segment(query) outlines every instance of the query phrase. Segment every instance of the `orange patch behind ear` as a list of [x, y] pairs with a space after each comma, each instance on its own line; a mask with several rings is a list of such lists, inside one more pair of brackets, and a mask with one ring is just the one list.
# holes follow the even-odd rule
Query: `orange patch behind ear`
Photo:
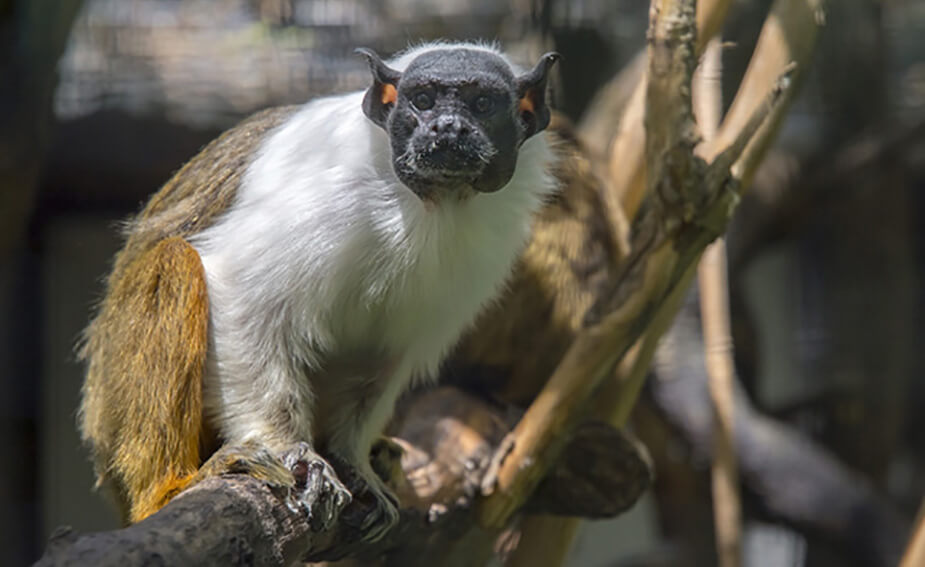
[[519, 103], [518, 110], [521, 113], [526, 112], [535, 113], [535, 107], [529, 93], [522, 98], [521, 98]]
[[397, 91], [396, 87], [390, 84], [384, 83], [382, 88], [380, 97], [382, 105], [392, 104], [396, 102], [397, 98]]

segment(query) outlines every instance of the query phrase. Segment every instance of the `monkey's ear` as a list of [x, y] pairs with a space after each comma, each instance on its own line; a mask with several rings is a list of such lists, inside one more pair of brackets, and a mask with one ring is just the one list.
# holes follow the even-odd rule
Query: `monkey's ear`
[[542, 56], [534, 69], [516, 79], [516, 86], [518, 99], [518, 113], [526, 129], [526, 139], [543, 130], [548, 126], [550, 119], [550, 112], [545, 100], [546, 85], [549, 70], [561, 57], [559, 53], [551, 52]]
[[394, 106], [397, 100], [397, 85], [402, 73], [387, 66], [373, 50], [366, 48], [357, 48], [355, 52], [365, 57], [369, 66], [373, 79], [373, 83], [366, 93], [362, 105], [364, 113], [376, 124], [384, 128], [390, 111]]

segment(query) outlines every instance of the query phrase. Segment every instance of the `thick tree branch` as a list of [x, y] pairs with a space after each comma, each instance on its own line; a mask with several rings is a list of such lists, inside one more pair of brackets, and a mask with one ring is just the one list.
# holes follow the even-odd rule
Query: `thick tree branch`
[[[616, 250], [625, 251], [630, 221], [635, 217], [646, 193], [646, 131], [644, 123], [648, 74], [648, 62], [645, 52], [641, 52], [631, 64], [604, 88], [587, 112], [578, 131], [595, 155], [607, 155], [605, 176], [609, 187], [603, 194], [607, 216], [615, 230]], [[697, 5], [698, 42], [695, 48], [698, 58], [703, 52], [707, 41], [718, 33], [731, 5], [730, 0], [701, 0]]]
[[281, 494], [275, 494], [262, 482], [250, 477], [236, 475], [209, 479], [178, 496], [165, 509], [142, 522], [120, 530], [78, 536], [70, 531], [60, 529], [52, 538], [45, 553], [36, 566], [73, 566], [120, 567], [149, 564], [218, 566], [237, 565], [290, 565], [313, 545], [307, 517], [288, 508]]
[[[123, 567], [160, 561], [169, 565], [288, 565], [302, 558], [314, 561], [334, 560], [349, 556], [367, 565], [413, 565], [428, 556], [428, 564], [444, 564], [433, 557], [433, 550], [452, 540], [471, 523], [472, 504], [491, 457], [509, 429], [510, 418], [504, 410], [448, 386], [420, 394], [407, 402], [393, 428], [403, 452], [400, 462], [378, 462], [378, 469], [391, 472], [391, 483], [403, 506], [400, 524], [378, 543], [361, 545], [353, 528], [340, 524], [328, 533], [312, 533], [308, 516], [290, 503], [284, 489], [274, 489], [253, 478], [237, 475], [208, 479], [178, 496], [162, 510], [142, 522], [120, 530], [79, 536], [67, 530], [58, 530], [37, 566], [93, 565]], [[560, 466], [552, 468], [527, 507], [535, 513], [609, 517], [628, 509], [652, 482], [649, 460], [640, 445], [604, 423], [586, 423], [569, 439]]]
[[[610, 423], [620, 426], [627, 421], [656, 351], [659, 339], [668, 327], [693, 276], [693, 270], [688, 270], [682, 277], [676, 289], [659, 308], [642, 337], [622, 358], [613, 377], [606, 382], [595, 397], [594, 415], [606, 416]], [[621, 96], [620, 130], [611, 149], [611, 187], [608, 204], [610, 208], [621, 206], [625, 217], [634, 218], [642, 202], [646, 185], [641, 148], [645, 137], [642, 125], [644, 103], [645, 77], [640, 64], [628, 69], [639, 81], [638, 87], [627, 103], [627, 97]], [[774, 48], [793, 55], [790, 60], [806, 65], [815, 42], [818, 11], [808, 16], [806, 10], [797, 9], [792, 18], [782, 21], [786, 29], [783, 35], [762, 31], [763, 42], [752, 61]], [[555, 557], [562, 558], [576, 526], [576, 520], [550, 520], [528, 523], [524, 537], [535, 535], [547, 549], [551, 538], [557, 539]], [[713, 18], [713, 14], [724, 14], [728, 4], [723, 2], [700, 2], [697, 22], [706, 30], [700, 37], [702, 46], [720, 24], [723, 17]], [[592, 144], [604, 145], [600, 124], [614, 123], [601, 115], [608, 107], [606, 101], [597, 103], [584, 121], [582, 130]], [[765, 92], [771, 87], [765, 74], [752, 72], [742, 92]], [[796, 48], [778, 41], [781, 37], [790, 38], [795, 34], [801, 35]], [[768, 102], [780, 100], [780, 89], [775, 88], [767, 98]], [[759, 125], [767, 113], [753, 113], [753, 124]], [[779, 119], [790, 102], [788, 98], [779, 102]], [[754, 102], [747, 96], [749, 103], [739, 102], [739, 108], [754, 108]], [[765, 27], [781, 24], [779, 19], [766, 21]], [[738, 134], [745, 141], [755, 131], [753, 126], [746, 135]], [[770, 136], [775, 129], [766, 128], [763, 135]], [[759, 156], [765, 150], [763, 146], [752, 155]], [[625, 85], [618, 92], [631, 92]], [[759, 160], [752, 160], [749, 165], [754, 167]], [[781, 5], [779, 1], [775, 8], [780, 13]], [[732, 126], [727, 125], [727, 131], [735, 131]], [[530, 564], [527, 552], [527, 561], [518, 564]], [[623, 84], [630, 79], [621, 77]], [[714, 171], [723, 172], [718, 166]], [[740, 188], [747, 187], [747, 180]]]

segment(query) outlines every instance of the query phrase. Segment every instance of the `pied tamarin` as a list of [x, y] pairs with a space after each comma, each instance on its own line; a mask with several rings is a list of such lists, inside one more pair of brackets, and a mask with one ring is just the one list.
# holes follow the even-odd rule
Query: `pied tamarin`
[[127, 521], [138, 521], [158, 510], [183, 489], [206, 476], [236, 470], [291, 487], [295, 463], [322, 462], [326, 487], [338, 510], [352, 498], [328, 462], [345, 462], [364, 482], [374, 505], [361, 527], [368, 540], [378, 539], [398, 519], [397, 502], [370, 466], [369, 453], [393, 411], [397, 397], [415, 380], [434, 376], [444, 356], [484, 306], [498, 295], [530, 233], [531, 217], [556, 186], [549, 172], [554, 156], [542, 132], [551, 119], [545, 96], [547, 74], [558, 55], [546, 54], [532, 70], [523, 72], [492, 46], [440, 42], [411, 49], [385, 64], [370, 50], [359, 50], [369, 62], [371, 86], [366, 90], [259, 113], [216, 139], [176, 173], [127, 226], [127, 241], [115, 261], [99, 311], [86, 332], [81, 354], [88, 366], [80, 414], [81, 432], [93, 451], [98, 481], [114, 487]]

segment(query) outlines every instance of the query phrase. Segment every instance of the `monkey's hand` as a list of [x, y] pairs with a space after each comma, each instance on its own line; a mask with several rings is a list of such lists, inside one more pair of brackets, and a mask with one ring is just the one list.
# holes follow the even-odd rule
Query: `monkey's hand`
[[399, 520], [399, 501], [386, 483], [390, 474], [402, 453], [401, 447], [386, 438], [381, 438], [372, 448], [372, 464], [369, 460], [359, 465], [333, 456], [331, 462], [337, 469], [339, 474], [353, 490], [354, 504], [347, 509], [341, 517], [341, 523], [356, 531], [358, 539], [371, 543], [380, 540]]
[[300, 508], [308, 514], [311, 527], [316, 531], [328, 531], [338, 519], [342, 510], [352, 499], [351, 494], [341, 482], [331, 465], [311, 449], [310, 445], [303, 442], [297, 443], [277, 456], [255, 441], [238, 445], [224, 445], [202, 466], [190, 484], [194, 484], [208, 477], [226, 474], [244, 474], [262, 480], [272, 486], [287, 490], [288, 504], [293, 508]]

